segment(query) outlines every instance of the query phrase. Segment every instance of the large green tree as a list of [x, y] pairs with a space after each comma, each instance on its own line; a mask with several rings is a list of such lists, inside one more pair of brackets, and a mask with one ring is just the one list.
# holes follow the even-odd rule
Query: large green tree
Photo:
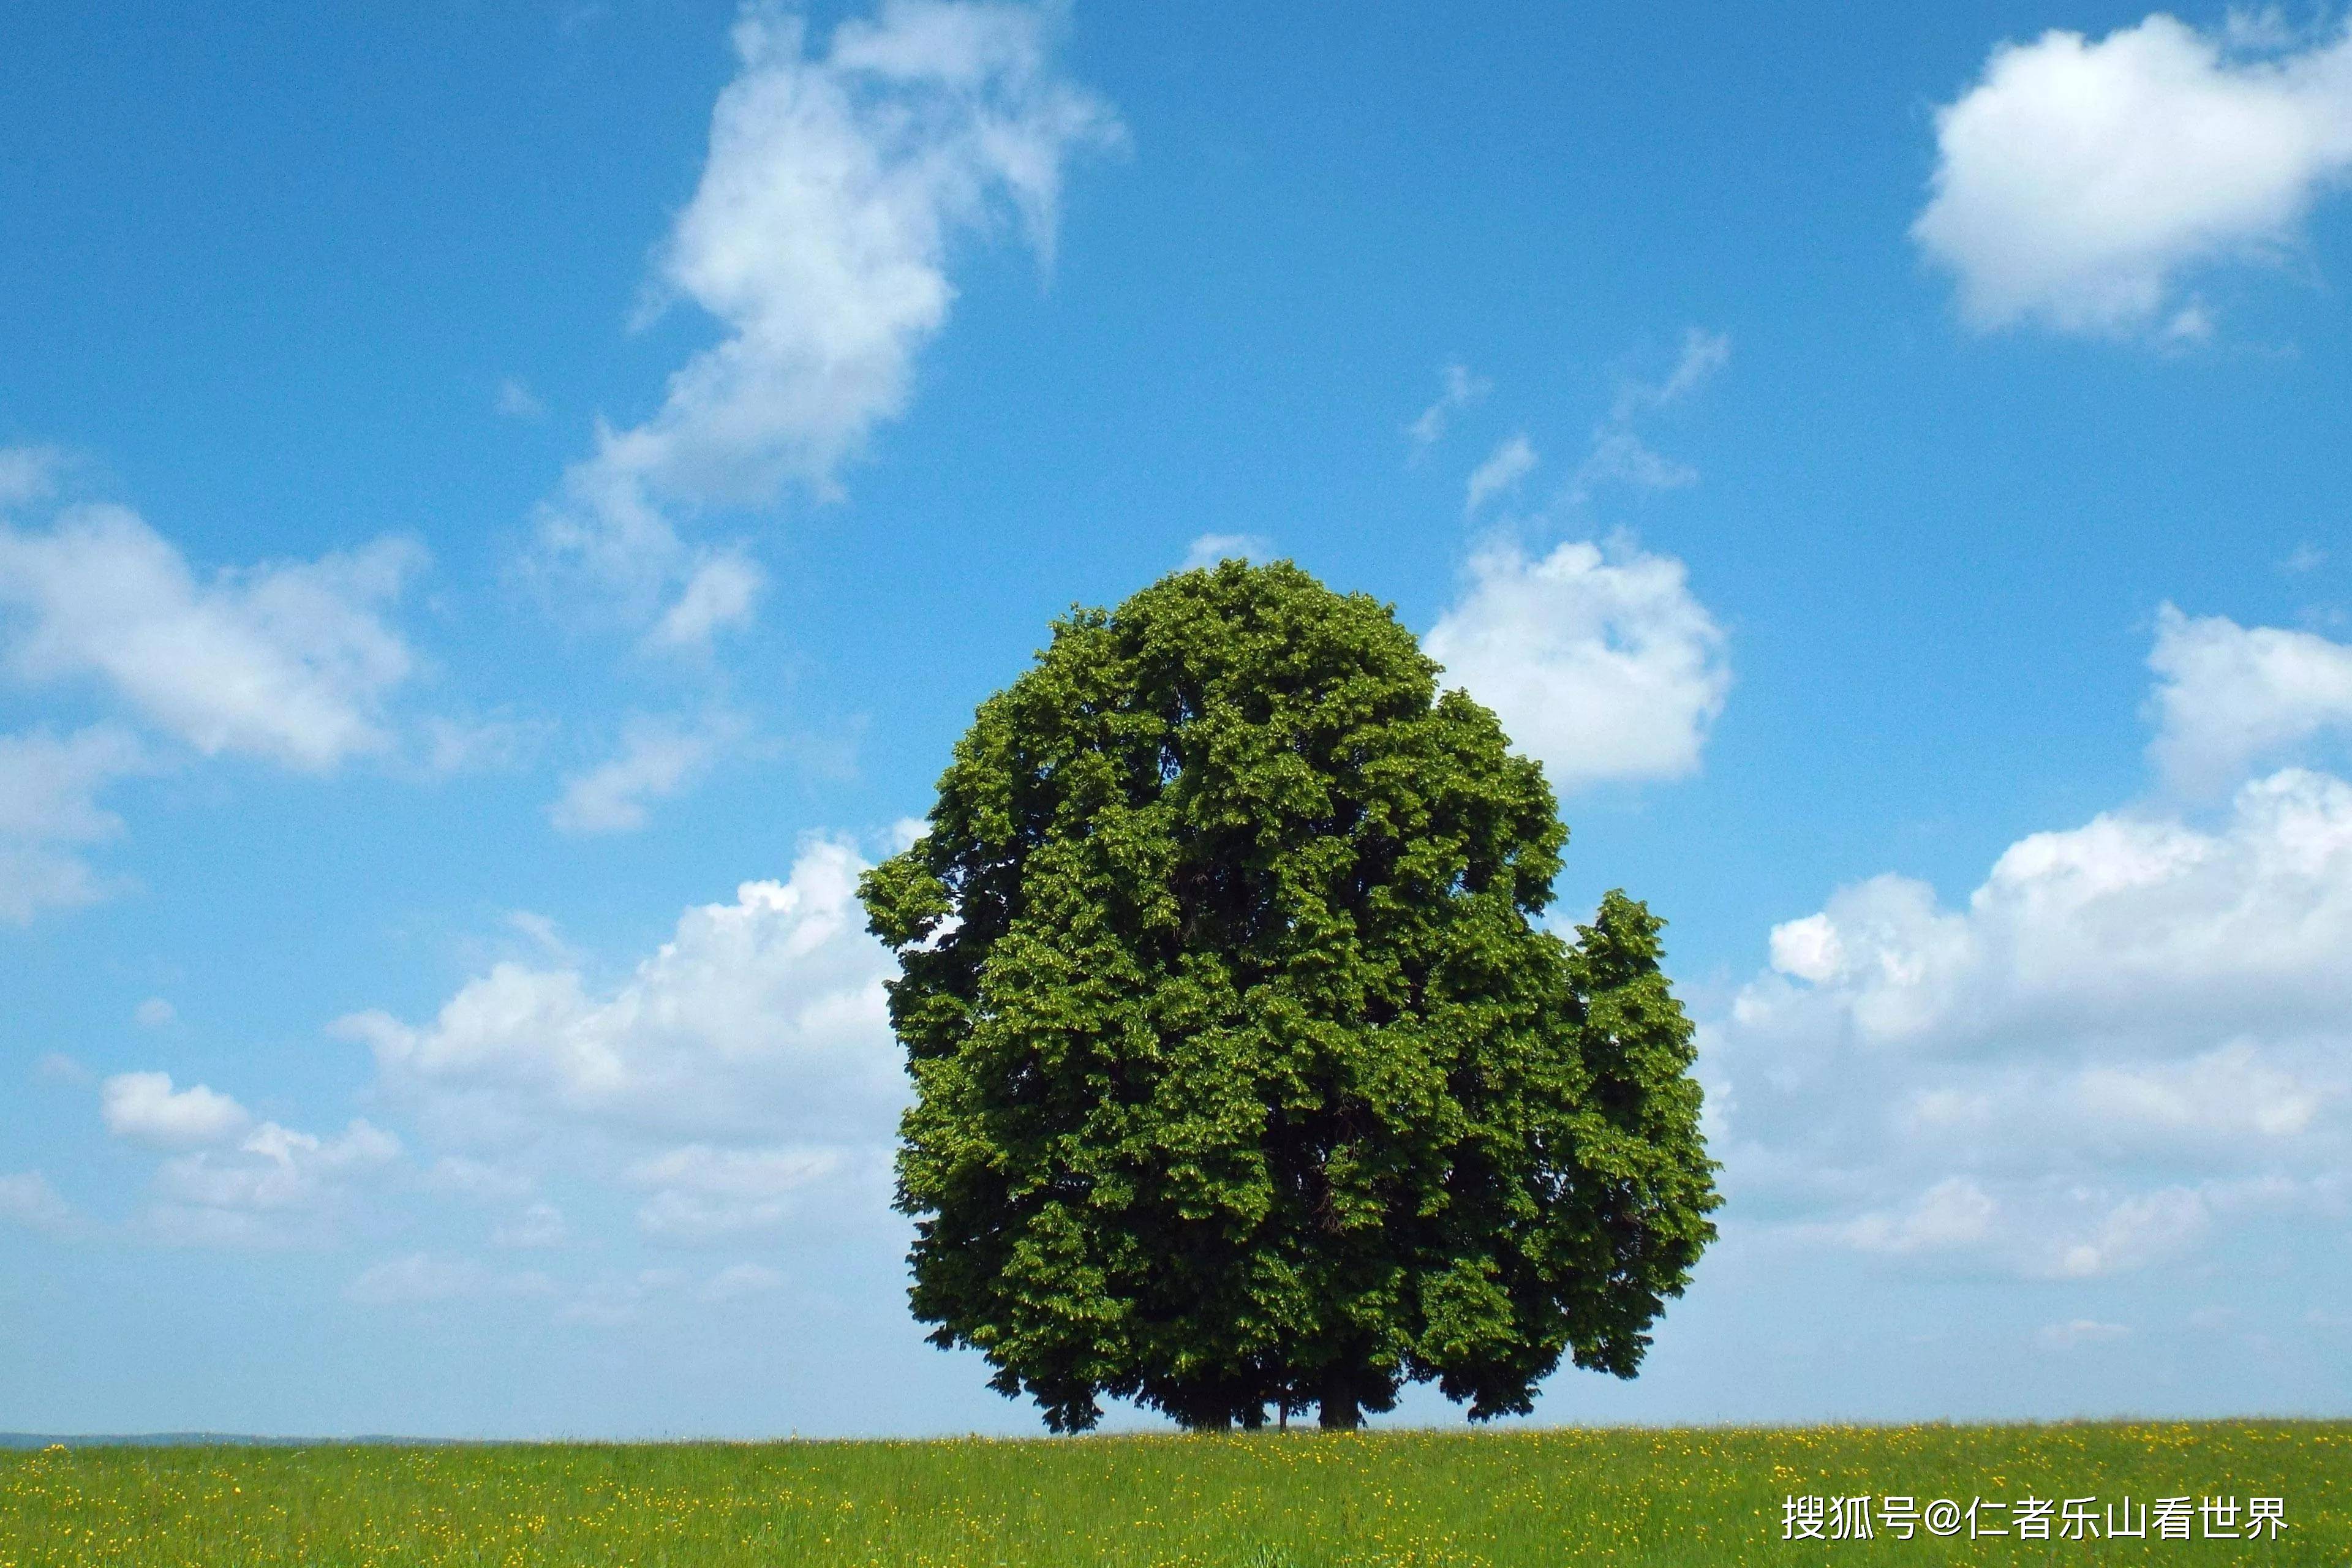
[[1293, 565], [1231, 563], [1163, 578], [1111, 611], [1076, 610], [1033, 667], [982, 706], [940, 783], [925, 836], [868, 874], [861, 889], [873, 931], [899, 955], [889, 1006], [918, 1092], [903, 1120], [898, 1205], [918, 1220], [910, 1301], [936, 1343], [980, 1348], [1002, 1393], [1033, 1394], [1056, 1431], [1090, 1427], [1107, 1394], [1162, 1409], [1188, 1426], [1223, 1426], [1315, 1406], [1328, 1427], [1391, 1407], [1404, 1381], [1433, 1379], [1476, 1418], [1522, 1411], [1559, 1359], [1631, 1377], [1655, 1319], [1712, 1237], [1713, 1167], [1702, 1146], [1689, 1025], [1660, 972], [1659, 920], [1612, 892], [1572, 946], [1539, 926], [1567, 836], [1538, 764], [1514, 753], [1492, 712], [1454, 689], [1389, 608], [1363, 595], [1338, 595]]

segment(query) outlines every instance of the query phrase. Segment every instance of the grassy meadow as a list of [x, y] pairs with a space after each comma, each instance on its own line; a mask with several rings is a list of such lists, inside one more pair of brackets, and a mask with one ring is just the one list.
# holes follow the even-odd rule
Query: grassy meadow
[[[62, 1448], [0, 1455], [0, 1568], [72, 1563], [235, 1568], [238, 1565], [629, 1564], [635, 1568], [738, 1565], [1198, 1565], [1202, 1568], [1583, 1563], [2217, 1562], [2352, 1563], [2352, 1423], [2247, 1422], [1990, 1426], [1538, 1430], [721, 1445]], [[1870, 1542], [1782, 1541], [1784, 1497], [1866, 1494], [1993, 1499], [2282, 1497], [2288, 1527], [2276, 1540], [2097, 1541], [1875, 1535]]]

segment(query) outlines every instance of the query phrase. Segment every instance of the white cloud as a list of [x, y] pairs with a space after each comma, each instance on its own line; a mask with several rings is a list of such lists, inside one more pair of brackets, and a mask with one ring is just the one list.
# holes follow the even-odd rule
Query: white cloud
[[1665, 380], [1652, 386], [1636, 385], [1628, 395], [1633, 405], [1660, 407], [1676, 403], [1703, 388], [1729, 363], [1732, 345], [1729, 336], [1693, 327], [1686, 329], [1675, 366]]
[[61, 738], [43, 730], [0, 737], [0, 837], [84, 842], [105, 838], [121, 831], [120, 819], [96, 805], [95, 794], [107, 781], [142, 769], [146, 761], [136, 737], [118, 725], [98, 724]]
[[433, 715], [422, 719], [415, 727], [415, 766], [427, 779], [439, 780], [464, 774], [516, 771], [523, 767], [539, 752], [556, 728], [551, 721], [496, 714], [481, 719]]
[[1465, 592], [1423, 639], [1425, 647], [1470, 694], [1496, 710], [1517, 746], [1540, 760], [1555, 787], [1564, 793], [1595, 782], [1679, 778], [1696, 771], [1708, 730], [1724, 705], [1730, 680], [1720, 628], [1688, 590], [1682, 563], [1622, 545], [1572, 542], [1535, 561], [1510, 545], [1491, 546], [1472, 558]]
[[34, 1064], [33, 1076], [38, 1081], [63, 1085], [82, 1086], [92, 1082], [93, 1076], [89, 1069], [70, 1057], [60, 1052], [51, 1051], [43, 1054]]
[[[370, 1046], [379, 1068], [372, 1100], [414, 1119], [436, 1158], [415, 1185], [488, 1211], [488, 1249], [565, 1247], [575, 1232], [565, 1213], [538, 1195], [538, 1173], [561, 1168], [568, 1181], [631, 1194], [638, 1235], [658, 1247], [689, 1247], [893, 1222], [887, 1218], [890, 1153], [908, 1089], [887, 1016], [883, 981], [897, 966], [865, 928], [855, 887], [866, 863], [846, 841], [809, 840], [784, 881], [744, 883], [732, 902], [687, 910], [672, 937], [618, 985], [595, 989], [559, 942], [543, 966], [505, 963], [459, 989], [430, 1023], [412, 1026], [378, 1012], [341, 1019], [333, 1032]], [[254, 1246], [331, 1237], [337, 1210], [400, 1151], [297, 1142], [277, 1169], [255, 1157], [265, 1133], [285, 1143], [284, 1131], [265, 1125], [234, 1156], [220, 1147], [164, 1165], [150, 1227], [172, 1240]], [[781, 1275], [742, 1263], [698, 1286], [683, 1272], [659, 1268], [556, 1290], [558, 1317], [602, 1325], [635, 1321], [656, 1299], [721, 1300], [777, 1289]], [[487, 1248], [476, 1261], [424, 1253], [380, 1264], [352, 1286], [354, 1299], [417, 1300], [488, 1295], [507, 1278]]]
[[523, 381], [509, 377], [500, 383], [495, 401], [496, 411], [503, 416], [531, 421], [543, 419], [547, 412], [544, 403]]
[[532, 911], [517, 910], [508, 912], [506, 922], [509, 927], [528, 938], [534, 946], [545, 954], [563, 963], [577, 963], [579, 956], [577, 951], [562, 938], [560, 927], [551, 918]]
[[1727, 334], [1713, 333], [1695, 327], [1686, 329], [1675, 367], [1660, 382], [1629, 381], [1621, 386], [1608, 418], [1594, 429], [1591, 448], [1570, 482], [1567, 499], [1578, 505], [1590, 500], [1595, 488], [1610, 481], [1644, 489], [1680, 489], [1695, 484], [1699, 477], [1696, 468], [1657, 454], [1636, 432], [1634, 426], [1644, 416], [1685, 401], [1709, 384], [1730, 361], [1731, 341]]
[[2147, 662], [2160, 679], [2151, 699], [2159, 726], [2149, 754], [2169, 785], [2186, 795], [2206, 795], [2242, 776], [2249, 764], [2273, 757], [2328, 729], [2352, 730], [2352, 647], [2309, 633], [2270, 627], [2245, 628], [2224, 617], [2189, 617], [2168, 604], [2159, 610], [2156, 642]]
[[738, 552], [705, 556], [693, 570], [677, 600], [662, 616], [649, 638], [656, 646], [674, 648], [706, 647], [718, 631], [750, 621], [765, 584], [765, 574], [756, 563]]
[[2176, 1254], [2205, 1228], [2210, 1215], [2206, 1201], [2198, 1192], [2179, 1187], [2168, 1188], [2126, 1198], [2116, 1205], [2090, 1235], [2063, 1246], [2057, 1253], [2053, 1273], [2069, 1278], [2095, 1278], [2135, 1269]]
[[1975, 1247], [1989, 1238], [1998, 1209], [1994, 1202], [1975, 1182], [1964, 1177], [1952, 1177], [1937, 1183], [1899, 1215], [1867, 1214], [1845, 1226], [1845, 1239], [1859, 1249], [1903, 1254]]
[[1780, 973], [1817, 984], [1831, 979], [1843, 965], [1845, 947], [1835, 925], [1825, 911], [1775, 926], [1769, 933], [1769, 946], [1771, 967]]
[[226, 1142], [242, 1134], [253, 1123], [249, 1113], [233, 1099], [200, 1085], [175, 1091], [170, 1075], [163, 1072], [132, 1072], [110, 1077], [100, 1089], [102, 1121], [113, 1136], [160, 1148], [191, 1148]]
[[[1702, 1034], [1701, 1069], [1710, 1089], [1710, 1136], [1727, 1163], [1735, 1211], [1857, 1249], [2057, 1279], [2119, 1275], [2193, 1252], [2270, 1211], [2312, 1213], [2352, 1186], [2352, 784], [2291, 767], [2241, 783], [2221, 818], [2206, 824], [2153, 805], [2119, 810], [2011, 844], [1963, 904], [1948, 907], [1925, 882], [1885, 875], [1838, 889], [1821, 910], [1772, 929], [1770, 963]], [[2282, 646], [2224, 623], [2206, 629], [2231, 653], [2206, 671], [2196, 658], [2158, 661], [2167, 680], [2244, 693], [2245, 647]], [[2227, 738], [2193, 751], [2242, 763], [2256, 749]], [[2162, 723], [2205, 710], [2192, 702], [2151, 705]], [[2158, 633], [2176, 651], [2191, 625], [2172, 618]]]
[[55, 490], [58, 473], [66, 462], [64, 453], [52, 446], [21, 446], [0, 447], [0, 512], [48, 497]]
[[[544, 546], [645, 604], [699, 577], [714, 558], [682, 542], [667, 508], [764, 505], [794, 482], [828, 496], [872, 429], [904, 409], [918, 351], [944, 326], [955, 293], [947, 271], [958, 238], [1013, 225], [1050, 261], [1065, 165], [1074, 154], [1121, 134], [1111, 111], [1054, 68], [1057, 7], [887, 0], [876, 19], [845, 21], [815, 50], [803, 17], [777, 7], [747, 5], [732, 33], [741, 69], [716, 102], [703, 177], [659, 254], [655, 304], [688, 300], [718, 321], [725, 335], [671, 375], [660, 410], [633, 427], [599, 426], [595, 454], [575, 465], [541, 521]], [[663, 618], [665, 637], [708, 634], [749, 612], [739, 577], [739, 614]]]
[[393, 1162], [401, 1152], [398, 1138], [357, 1118], [341, 1134], [325, 1139], [270, 1122], [261, 1123], [237, 1147], [235, 1160], [213, 1150], [201, 1150], [168, 1162], [162, 1172], [166, 1191], [180, 1201], [217, 1208], [267, 1210], [298, 1206], [311, 1201], [325, 1184], [345, 1173], [378, 1168]]
[[345, 1018], [338, 1031], [372, 1046], [388, 1099], [413, 1107], [446, 1139], [483, 1148], [526, 1149], [568, 1127], [616, 1142], [838, 1149], [888, 1147], [907, 1090], [881, 986], [896, 965], [866, 929], [855, 886], [866, 862], [845, 842], [817, 840], [804, 846], [787, 880], [743, 883], [733, 901], [687, 910], [671, 939], [616, 989], [598, 994], [577, 968], [501, 963], [460, 989], [428, 1025], [411, 1026], [377, 1013]]
[[94, 903], [107, 897], [112, 889], [81, 857], [48, 847], [0, 841], [0, 920], [17, 925], [27, 924], [44, 910], [71, 908]]
[[390, 743], [380, 714], [384, 697], [410, 676], [414, 662], [404, 642], [380, 616], [423, 558], [413, 542], [383, 539], [354, 553], [225, 571], [200, 581], [178, 550], [125, 508], [93, 504], [68, 509], [46, 533], [0, 526], [0, 614], [5, 614], [5, 664], [26, 682], [99, 678], [156, 726], [207, 754], [241, 752], [314, 773]]
[[496, 1296], [546, 1296], [555, 1293], [555, 1286], [547, 1277], [535, 1271], [503, 1273], [491, 1270], [473, 1261], [421, 1252], [372, 1265], [351, 1281], [343, 1292], [347, 1300], [365, 1305], [416, 1305]]
[[2215, 334], [2215, 325], [2210, 312], [2201, 301], [2191, 301], [2173, 312], [2158, 333], [2158, 342], [2175, 344], [2200, 344], [2210, 341]]
[[327, 1139], [254, 1119], [237, 1101], [201, 1085], [176, 1090], [164, 1072], [116, 1074], [100, 1086], [101, 1115], [110, 1134], [130, 1142], [180, 1152], [163, 1162], [155, 1173], [156, 1201], [146, 1213], [146, 1227], [154, 1237], [178, 1246], [273, 1246], [325, 1235], [324, 1226], [350, 1183], [391, 1165], [402, 1151], [398, 1139], [362, 1120], [353, 1120], [341, 1134]]
[[425, 1185], [433, 1192], [478, 1200], [504, 1200], [527, 1196], [536, 1185], [532, 1178], [522, 1172], [494, 1163], [457, 1155], [446, 1155], [436, 1161], [424, 1176]]
[[626, 725], [621, 754], [590, 770], [565, 777], [561, 796], [549, 807], [551, 823], [560, 831], [577, 835], [635, 831], [646, 824], [648, 801], [670, 797], [700, 779], [743, 731], [740, 721], [720, 714], [688, 729], [667, 720], [639, 718]]
[[42, 1173], [36, 1171], [0, 1175], [0, 1221], [51, 1235], [67, 1235], [78, 1227], [79, 1217], [70, 1205], [54, 1190]]
[[[1495, 710], [1516, 745], [1542, 762], [1555, 787], [1563, 793], [1598, 782], [1678, 778], [1696, 772], [1708, 731], [1724, 706], [1730, 682], [1722, 630], [1689, 591], [1682, 562], [1643, 552], [1620, 536], [1605, 544], [1571, 541], [1534, 560], [1517, 543], [1498, 536], [1471, 555], [1461, 594], [1423, 639], [1425, 648], [1476, 699]], [[1696, 472], [1654, 453], [1633, 432], [1638, 418], [1692, 397], [1729, 362], [1730, 339], [1694, 328], [1686, 331], [1673, 368], [1661, 380], [1624, 382], [1561, 500], [1580, 506], [1597, 483], [1611, 479], [1657, 489], [1694, 482]], [[1465, 516], [1519, 485], [1540, 463], [1530, 438], [1519, 432], [1501, 442], [1466, 480]], [[1423, 420], [1454, 405], [1443, 399]]]
[[2127, 1273], [2175, 1257], [2205, 1232], [2212, 1212], [2203, 1193], [2182, 1185], [2120, 1195], [2106, 1187], [2013, 1180], [1997, 1184], [2006, 1194], [1999, 1199], [1975, 1178], [1954, 1175], [1938, 1181], [1907, 1203], [1867, 1212], [1844, 1224], [1809, 1227], [1809, 1233], [1858, 1250], [1942, 1267], [1989, 1268], [2005, 1273], [2040, 1279], [2091, 1279]]
[[148, 770], [150, 763], [137, 738], [121, 726], [100, 722], [62, 738], [42, 729], [0, 738], [0, 921], [26, 924], [43, 908], [86, 904], [104, 895], [105, 883], [70, 847], [113, 837], [122, 830], [120, 819], [98, 805], [97, 795], [110, 780]]
[[701, 1245], [732, 1239], [746, 1233], [775, 1229], [792, 1216], [795, 1194], [843, 1171], [844, 1155], [836, 1149], [793, 1147], [722, 1150], [698, 1144], [678, 1148], [632, 1165], [626, 1178], [653, 1194], [637, 1211], [638, 1226], [650, 1238], [682, 1245]]
[[2064, 1350], [2085, 1344], [2116, 1341], [2128, 1336], [2130, 1330], [2125, 1325], [2087, 1319], [2076, 1319], [2064, 1322], [2047, 1325], [2036, 1333], [2036, 1342], [2045, 1349]]
[[1516, 487], [1539, 462], [1538, 456], [1525, 433], [1517, 433], [1502, 441], [1471, 474], [1465, 486], [1465, 516], [1475, 513], [1484, 502]]
[[[1962, 910], [1945, 910], [1927, 886], [1885, 876], [1839, 891], [1820, 914], [1775, 929], [1774, 957], [1782, 973], [1810, 982], [1810, 995], [1834, 998], [1843, 1030], [1869, 1047], [2001, 1041], [2061, 1021], [2066, 1028], [2132, 1033], [2202, 1047], [2232, 1027], [2326, 1027], [2352, 1003], [2352, 967], [2336, 960], [2352, 946], [2352, 786], [2327, 775], [2291, 769], [2242, 785], [2221, 826], [2206, 832], [2168, 816], [2110, 812], [2076, 829], [2035, 834], [2009, 847]], [[1759, 990], [1757, 1006], [1781, 1005]]]
[[707, 1301], [727, 1301], [754, 1295], [772, 1293], [782, 1286], [785, 1278], [777, 1270], [759, 1264], [746, 1262], [731, 1265], [719, 1270], [703, 1286], [700, 1295]]
[[177, 1020], [176, 1011], [168, 1000], [159, 997], [150, 997], [138, 1005], [133, 1015], [134, 1021], [143, 1028], [156, 1029], [166, 1027]]
[[1579, 470], [1571, 491], [1578, 500], [1588, 499], [1593, 487], [1603, 482], [1618, 482], [1646, 489], [1682, 489], [1696, 483], [1699, 476], [1696, 468], [1661, 456], [1629, 428], [1605, 427], [1595, 434], [1592, 449]]
[[489, 1237], [492, 1246], [510, 1249], [542, 1249], [562, 1246], [568, 1237], [568, 1227], [562, 1213], [554, 1205], [539, 1201], [530, 1205], [519, 1215], [495, 1227]]
[[2289, 1138], [2305, 1131], [2330, 1100], [2343, 1097], [2341, 1089], [2328, 1089], [2273, 1065], [2253, 1042], [2240, 1038], [2184, 1062], [2136, 1066], [2110, 1065], [2086, 1068], [2075, 1080], [2073, 1101], [2093, 1123], [2121, 1133], [2138, 1129], [2169, 1136], [2198, 1132], [2236, 1142]]
[[1492, 383], [1471, 373], [1465, 365], [1455, 363], [1445, 365], [1440, 372], [1442, 389], [1440, 396], [1404, 428], [1417, 453], [1427, 448], [1444, 436], [1455, 414], [1479, 404], [1491, 393]]
[[1957, 276], [1963, 316], [1981, 330], [2034, 321], [2063, 331], [2109, 332], [2141, 331], [2166, 322], [2192, 337], [2204, 316], [2194, 301], [2179, 303], [2180, 279], [2199, 266], [2284, 253], [2315, 203], [2352, 171], [2352, 33], [2342, 32], [2292, 53], [2276, 38], [2204, 35], [2160, 13], [2095, 41], [2065, 30], [1995, 49], [1979, 80], [1937, 114], [1937, 161], [1930, 200], [1910, 231], [1927, 257]]
[[208, 1147], [165, 1161], [155, 1174], [159, 1201], [149, 1212], [148, 1223], [158, 1237], [173, 1244], [194, 1246], [271, 1246], [325, 1237], [332, 1214], [352, 1184], [391, 1166], [402, 1152], [397, 1137], [357, 1118], [340, 1133], [327, 1139], [267, 1121], [252, 1129], [234, 1149]]
[[610, 1277], [591, 1282], [573, 1293], [558, 1312], [560, 1320], [602, 1327], [613, 1327], [637, 1321], [649, 1302], [677, 1293], [687, 1279], [679, 1269], [652, 1268], [626, 1277]]
[[1191, 544], [1183, 565], [1188, 569], [1213, 567], [1225, 559], [1267, 561], [1275, 557], [1275, 548], [1271, 541], [1263, 536], [1253, 534], [1209, 533], [1196, 537]]

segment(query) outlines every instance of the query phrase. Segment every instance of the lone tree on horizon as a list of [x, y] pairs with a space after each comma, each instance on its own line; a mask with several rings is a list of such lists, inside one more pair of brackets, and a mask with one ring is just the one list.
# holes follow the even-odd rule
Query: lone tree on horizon
[[1572, 946], [1538, 926], [1568, 836], [1538, 763], [1515, 754], [1492, 712], [1454, 689], [1389, 607], [1361, 594], [1339, 596], [1292, 564], [1232, 563], [1164, 577], [1111, 611], [1074, 610], [1030, 669], [982, 704], [941, 781], [925, 835], [862, 881], [871, 928], [899, 957], [889, 1007], [918, 1093], [902, 1123], [897, 1205], [918, 1220], [909, 1300], [936, 1344], [978, 1347], [1001, 1394], [1034, 1395], [1054, 1431], [1092, 1427], [1107, 1394], [1161, 1409], [1188, 1427], [1252, 1426], [1312, 1405], [1328, 1428], [1392, 1407], [1403, 1382], [1433, 1380], [1475, 1420], [1524, 1411], [1560, 1359], [1629, 1378], [1639, 1369], [1654, 1322], [1713, 1236], [1714, 1169], [1702, 1142], [1689, 1024], [1658, 968], [1660, 920], [1612, 891]]

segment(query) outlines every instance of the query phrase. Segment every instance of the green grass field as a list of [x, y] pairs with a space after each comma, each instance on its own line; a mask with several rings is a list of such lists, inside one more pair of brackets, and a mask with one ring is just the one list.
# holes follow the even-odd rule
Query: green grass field
[[[70, 1563], [150, 1565], [573, 1564], [704, 1565], [1323, 1565], [1817, 1563], [2352, 1563], [2352, 1423], [2230, 1422], [1972, 1427], [1580, 1430], [740, 1445], [245, 1448], [59, 1448], [0, 1456], [0, 1568]], [[2277, 1539], [2189, 1540], [2035, 1540], [1887, 1535], [1874, 1507], [1872, 1541], [1782, 1541], [1786, 1497], [1868, 1494], [1991, 1500], [2121, 1499], [2282, 1498], [2287, 1528]]]

